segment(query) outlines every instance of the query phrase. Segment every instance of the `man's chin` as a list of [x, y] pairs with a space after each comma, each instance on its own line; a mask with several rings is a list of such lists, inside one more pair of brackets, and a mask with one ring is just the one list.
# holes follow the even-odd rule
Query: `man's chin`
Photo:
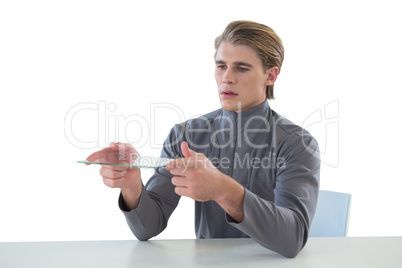
[[239, 112], [237, 111], [241, 110], [241, 102], [233, 102], [221, 101], [221, 106], [223, 110], [233, 112]]

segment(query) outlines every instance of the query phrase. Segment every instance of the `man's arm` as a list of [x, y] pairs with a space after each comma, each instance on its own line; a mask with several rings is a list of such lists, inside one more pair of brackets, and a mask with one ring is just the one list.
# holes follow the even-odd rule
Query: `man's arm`
[[[122, 192], [119, 198], [119, 206], [122, 211], [131, 230], [136, 237], [142, 241], [147, 240], [159, 234], [166, 228], [168, 220], [178, 204], [180, 196], [175, 193], [174, 187], [171, 182], [172, 174], [164, 168], [158, 168], [148, 181], [145, 186], [141, 184], [141, 189], [138, 201], [135, 207], [128, 204], [131, 194]], [[177, 150], [178, 139], [182, 138], [180, 125], [175, 125], [166, 139], [161, 153], [161, 157], [168, 158], [176, 158], [181, 156], [180, 150]], [[128, 194], [126, 199], [125, 194]]]
[[[314, 214], [318, 196], [320, 159], [318, 153], [318, 146], [315, 140], [311, 138], [308, 143], [302, 142], [301, 137], [292, 140], [286, 143], [283, 147], [279, 157], [285, 160], [283, 165], [277, 172], [276, 186], [274, 190], [275, 196], [274, 202], [266, 200], [244, 188], [233, 179], [223, 174], [213, 166], [205, 156], [189, 149], [187, 143], [183, 142], [181, 146], [184, 157], [168, 164], [167, 169], [173, 174], [172, 183], [176, 186], [175, 190], [178, 195], [187, 196], [200, 202], [212, 200], [216, 201], [227, 213], [227, 222], [252, 238], [265, 247], [288, 257], [295, 257], [306, 243], [308, 236], [308, 230]], [[313, 152], [306, 150], [305, 146], [312, 148]]]
[[181, 197], [174, 193], [174, 188], [171, 183], [171, 174], [164, 168], [158, 168], [145, 186], [142, 186], [142, 189], [139, 200], [138, 205], [135, 209], [130, 209], [126, 203], [122, 193], [119, 198], [119, 206], [125, 216], [127, 222], [129, 227], [138, 240], [145, 241], [159, 234], [166, 228], [168, 220], [176, 207]]
[[[238, 222], [227, 214], [227, 220], [230, 224], [248, 235], [263, 246], [287, 257], [295, 257], [304, 246], [308, 238], [308, 231], [314, 215], [319, 191], [319, 178], [320, 162], [317, 142], [310, 137], [301, 143], [301, 139], [294, 139], [285, 146], [282, 151], [280, 157], [284, 160], [284, 164], [277, 172], [276, 186], [274, 190], [275, 197], [274, 202], [265, 200], [250, 191], [246, 189], [243, 203], [244, 219], [242, 222]], [[306, 150], [306, 145], [313, 150]]]

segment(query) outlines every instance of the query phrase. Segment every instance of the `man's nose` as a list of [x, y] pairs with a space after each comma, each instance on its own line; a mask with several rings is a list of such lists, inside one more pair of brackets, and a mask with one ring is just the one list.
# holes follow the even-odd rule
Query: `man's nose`
[[235, 84], [236, 80], [235, 76], [232, 71], [228, 68], [224, 74], [223, 77], [223, 83], [230, 84]]

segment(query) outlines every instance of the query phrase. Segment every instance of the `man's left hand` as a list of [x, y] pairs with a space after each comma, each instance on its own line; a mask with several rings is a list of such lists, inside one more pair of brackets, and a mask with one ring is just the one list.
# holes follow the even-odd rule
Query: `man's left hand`
[[174, 176], [172, 179], [172, 184], [176, 186], [175, 191], [178, 195], [189, 197], [197, 201], [204, 201], [215, 200], [219, 198], [224, 181], [230, 178], [219, 171], [205, 155], [197, 153], [189, 148], [187, 142], [182, 142], [181, 147], [182, 153], [185, 158], [178, 159], [169, 163], [166, 167]]

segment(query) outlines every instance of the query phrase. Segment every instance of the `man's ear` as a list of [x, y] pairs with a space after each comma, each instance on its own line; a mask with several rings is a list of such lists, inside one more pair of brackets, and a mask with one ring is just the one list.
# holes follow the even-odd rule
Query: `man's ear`
[[266, 82], [266, 86], [270, 86], [274, 84], [276, 80], [279, 73], [279, 68], [276, 66], [274, 66], [266, 70], [267, 77]]

